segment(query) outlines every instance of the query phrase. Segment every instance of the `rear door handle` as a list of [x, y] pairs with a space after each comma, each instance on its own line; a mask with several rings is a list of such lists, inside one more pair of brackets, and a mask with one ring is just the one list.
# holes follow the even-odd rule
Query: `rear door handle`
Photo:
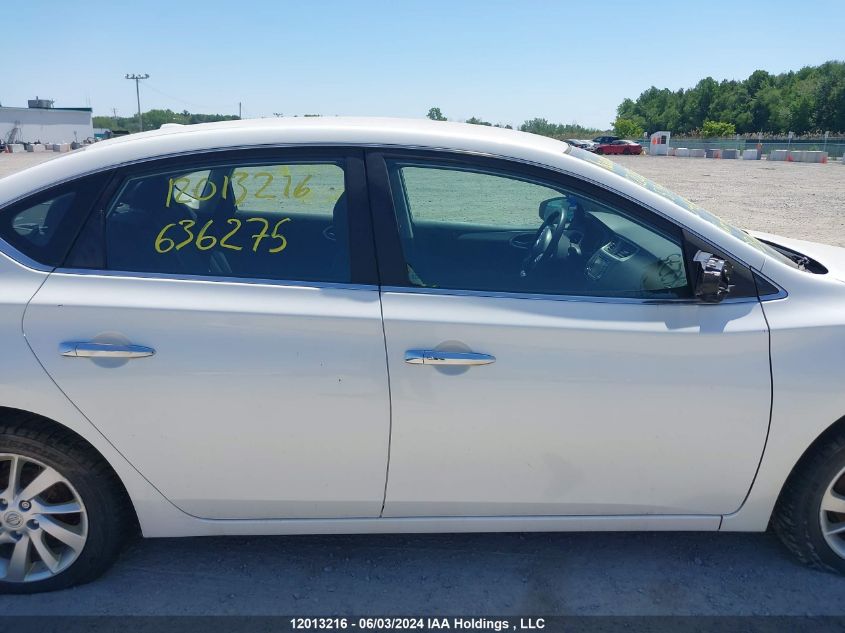
[[65, 342], [60, 344], [59, 349], [61, 355], [68, 357], [99, 358], [140, 358], [154, 355], [155, 351], [153, 348], [139, 345], [123, 344], [116, 344], [85, 342]]
[[469, 366], [486, 365], [494, 363], [496, 359], [493, 355], [471, 352], [454, 352], [425, 349], [410, 349], [405, 352], [405, 362], [409, 364], [435, 365], [448, 366]]

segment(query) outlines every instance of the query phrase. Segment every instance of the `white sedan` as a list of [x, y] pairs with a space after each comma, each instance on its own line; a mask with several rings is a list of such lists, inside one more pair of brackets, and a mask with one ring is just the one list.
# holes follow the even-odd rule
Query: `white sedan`
[[172, 128], [107, 141], [0, 180], [0, 592], [36, 592], [88, 582], [109, 567], [127, 537], [328, 533], [619, 530], [764, 531], [770, 522], [797, 556], [816, 567], [845, 571], [845, 249], [740, 231], [662, 187], [604, 158], [553, 140], [513, 131], [444, 122], [326, 118], [243, 121]]

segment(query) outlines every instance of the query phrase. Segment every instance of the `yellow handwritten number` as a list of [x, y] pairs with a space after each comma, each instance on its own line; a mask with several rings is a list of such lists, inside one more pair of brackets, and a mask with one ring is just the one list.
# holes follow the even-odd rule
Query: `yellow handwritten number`
[[[183, 182], [185, 187], [190, 186], [190, 179], [186, 177], [181, 177], [176, 179], [170, 178], [169, 180], [169, 184], [165, 207], [169, 208], [172, 200], [175, 200], [175, 202], [183, 204], [187, 202], [186, 200], [180, 200], [179, 196], [184, 193], [180, 187], [178, 187], [178, 183]], [[176, 193], [174, 197], [174, 189], [176, 189]]]
[[258, 172], [254, 174], [254, 178], [266, 177], [265, 182], [253, 196], [257, 199], [275, 199], [276, 195], [263, 195], [264, 190], [269, 186], [273, 179], [273, 175], [268, 172]]
[[[217, 186], [214, 181], [208, 179], [208, 178], [204, 178], [198, 182], [194, 189], [194, 193], [193, 197], [200, 202], [204, 202], [213, 198], [217, 192]], [[203, 192], [210, 189], [210, 193], [203, 195]]]
[[227, 240], [231, 237], [241, 228], [242, 224], [241, 220], [234, 218], [227, 219], [227, 223], [236, 226], [219, 240], [219, 247], [240, 251], [243, 247], [227, 243]]
[[237, 181], [235, 184], [241, 188], [242, 192], [241, 194], [235, 196], [235, 205], [239, 206], [241, 203], [247, 196], [249, 192], [243, 182], [249, 175], [247, 172], [236, 172], [232, 175]]
[[214, 221], [210, 219], [203, 227], [197, 235], [196, 240], [196, 248], [202, 251], [211, 250], [217, 243], [217, 238], [212, 235], [207, 235], [206, 233]]
[[294, 198], [303, 198], [311, 192], [310, 188], [305, 185], [311, 179], [312, 175], [307, 175], [301, 180], [294, 190]]
[[[170, 223], [163, 227], [157, 236], [154, 245], [156, 252], [163, 254], [174, 250], [179, 250], [193, 243], [198, 250], [207, 251], [218, 245], [223, 248], [239, 251], [243, 250], [242, 246], [228, 242], [242, 228], [243, 222], [237, 218], [230, 218], [225, 221], [233, 228], [220, 239], [210, 233], [214, 220], [208, 220], [196, 235], [192, 230], [197, 222], [193, 220], [181, 220], [177, 223]], [[262, 241], [267, 238], [278, 240], [278, 245], [268, 249], [268, 253], [279, 253], [286, 249], [288, 242], [286, 237], [280, 232], [282, 225], [291, 221], [289, 217], [278, 220], [270, 232], [270, 223], [266, 218], [260, 217], [246, 218], [245, 223], [260, 223], [261, 227], [259, 231], [251, 236], [253, 240], [252, 252], [257, 252]], [[187, 237], [178, 243], [166, 234], [169, 230], [177, 225], [181, 226]]]
[[175, 226], [173, 222], [163, 227], [159, 233], [155, 241], [155, 249], [158, 253], [163, 254], [168, 252], [174, 248], [175, 244], [174, 240], [163, 235], [171, 228]]
[[197, 223], [193, 220], [182, 220], [178, 222], [183, 228], [188, 237], [186, 239], [175, 246], [176, 250], [181, 250], [185, 246], [189, 244], [193, 241], [194, 235], [190, 229]]
[[260, 242], [267, 237], [268, 237], [269, 223], [266, 219], [258, 217], [259, 218], [249, 218], [245, 221], [248, 223], [253, 222], [259, 222], [263, 224], [263, 226], [259, 233], [252, 235], [254, 239], [253, 252], [257, 252]]
[[279, 234], [278, 231], [280, 226], [285, 223], [291, 221], [291, 218], [285, 218], [278, 221], [274, 227], [271, 236], [272, 238], [279, 239], [281, 242], [279, 246], [274, 248], [269, 249], [268, 253], [278, 253], [284, 250], [287, 245], [287, 241], [284, 235]]

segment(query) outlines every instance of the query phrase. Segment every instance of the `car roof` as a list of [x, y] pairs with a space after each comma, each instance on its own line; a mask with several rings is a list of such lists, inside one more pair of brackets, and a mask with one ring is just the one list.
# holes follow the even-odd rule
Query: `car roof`
[[415, 119], [333, 117], [278, 117], [274, 118], [239, 120], [190, 125], [167, 125], [157, 130], [123, 136], [94, 144], [0, 180], [0, 205], [29, 192], [79, 176], [119, 165], [186, 153], [263, 146], [316, 145], [397, 146], [437, 149], [505, 156], [543, 164], [555, 164], [555, 159], [564, 155], [568, 147], [564, 142], [533, 134], [489, 126]]

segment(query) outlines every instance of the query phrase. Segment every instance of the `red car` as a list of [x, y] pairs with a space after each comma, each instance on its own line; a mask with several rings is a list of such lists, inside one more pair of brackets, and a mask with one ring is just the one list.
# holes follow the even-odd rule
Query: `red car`
[[638, 143], [627, 140], [616, 140], [609, 143], [600, 144], [594, 151], [598, 154], [625, 154], [640, 155], [643, 151], [643, 147]]

